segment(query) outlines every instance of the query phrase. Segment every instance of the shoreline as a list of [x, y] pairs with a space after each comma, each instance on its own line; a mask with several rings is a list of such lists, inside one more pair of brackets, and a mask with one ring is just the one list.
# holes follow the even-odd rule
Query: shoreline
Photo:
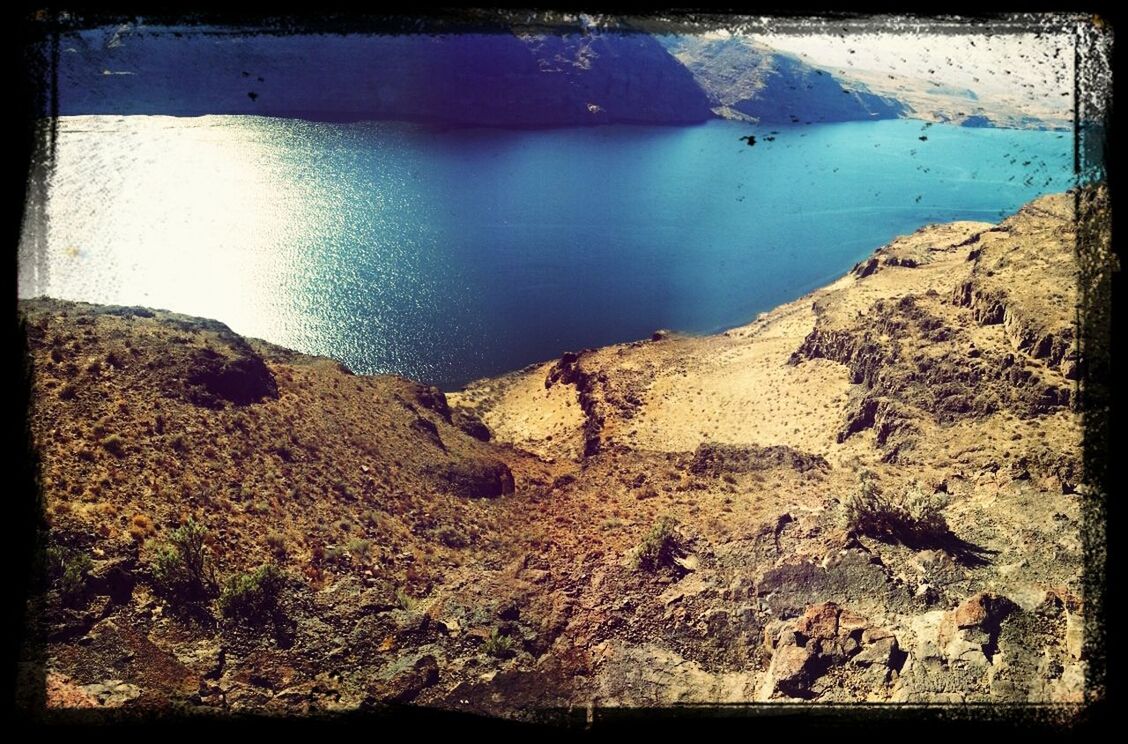
[[319, 115], [315, 112], [258, 114], [242, 112], [226, 113], [127, 113], [113, 112], [109, 113], [60, 113], [57, 117], [43, 116], [37, 120], [44, 125], [52, 120], [91, 118], [123, 118], [136, 117], [182, 119], [204, 119], [218, 117], [291, 120], [312, 124], [391, 124], [409, 125], [435, 130], [439, 132], [483, 130], [501, 132], [546, 132], [566, 130], [585, 130], [603, 127], [651, 127], [663, 129], [693, 128], [718, 121], [767, 130], [779, 127], [803, 128], [811, 126], [906, 121], [959, 129], [982, 129], [987, 130], [1074, 133], [1079, 127], [1054, 125], [1044, 126], [1005, 126], [995, 125], [984, 127], [964, 126], [954, 122], [908, 116], [867, 119], [862, 118], [799, 123], [791, 122], [753, 122], [731, 117], [715, 116], [696, 121], [678, 122], [655, 122], [643, 120], [624, 120], [583, 123], [531, 125], [503, 125], [465, 123], [423, 118], [407, 119], [368, 118], [364, 115]]

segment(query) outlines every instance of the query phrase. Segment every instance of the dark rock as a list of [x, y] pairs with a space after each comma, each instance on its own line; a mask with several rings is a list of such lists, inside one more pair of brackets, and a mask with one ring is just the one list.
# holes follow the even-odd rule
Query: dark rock
[[554, 479], [551, 485], [551, 490], [558, 490], [566, 487], [576, 481], [576, 477], [571, 474], [563, 474]]
[[103, 561], [95, 562], [90, 572], [87, 585], [91, 592], [97, 595], [108, 595], [114, 604], [125, 604], [131, 598], [136, 579], [133, 573], [137, 562], [131, 558], [116, 558]]
[[[60, 72], [62, 114], [134, 113], [189, 116], [213, 113], [221, 99], [226, 113], [319, 118], [330, 120], [397, 120], [473, 126], [522, 127], [594, 125], [614, 122], [680, 124], [703, 122], [712, 117], [710, 101], [693, 76], [650, 35], [583, 28], [578, 22], [531, 34], [501, 22], [467, 19], [469, 24], [436, 25], [422, 31], [413, 23], [411, 33], [314, 35], [229, 35], [187, 31], [172, 33], [122, 33], [112, 48], [77, 35], [73, 41], [79, 53], [68, 55]], [[114, 85], [100, 72], [120, 66], [139, 72]], [[261, 74], [252, 92], [242, 74], [251, 63]]]
[[147, 308], [138, 306], [106, 306], [102, 311], [104, 314], [128, 318], [136, 317], [145, 318], [152, 318], [156, 315], [153, 311]]
[[875, 94], [858, 84], [844, 82], [826, 71], [814, 68], [795, 57], [778, 53], [746, 38], [711, 39], [695, 35], [666, 38], [663, 42], [688, 68], [715, 106], [755, 119], [762, 124], [772, 122], [805, 123], [894, 118], [906, 110], [901, 102]]
[[410, 423], [411, 428], [417, 433], [440, 449], [445, 451], [446, 447], [439, 434], [438, 429], [435, 423], [423, 417], [418, 417]]
[[877, 270], [879, 263], [876, 257], [872, 257], [857, 264], [850, 270], [857, 278], [864, 278], [872, 274]]
[[209, 408], [221, 407], [225, 401], [241, 407], [269, 398], [278, 398], [277, 383], [260, 356], [253, 352], [241, 337], [233, 345], [237, 355], [230, 357], [208, 348], [200, 349], [191, 355], [189, 363], [191, 370], [187, 378], [187, 395], [189, 402]]
[[508, 602], [498, 609], [498, 618], [504, 621], [515, 621], [519, 619], [520, 615], [520, 608], [516, 602]]
[[447, 422], [451, 422], [451, 412], [445, 395], [438, 387], [425, 385], [400, 377], [400, 383], [404, 386], [408, 399], [425, 409], [435, 412]]
[[960, 126], [964, 127], [987, 128], [993, 128], [995, 125], [990, 119], [982, 115], [973, 115], [967, 117], [961, 122]]
[[767, 570], [756, 584], [756, 594], [761, 597], [776, 617], [794, 617], [810, 605], [828, 600], [844, 604], [879, 598], [889, 607], [907, 610], [913, 607], [912, 597], [905, 589], [893, 582], [888, 569], [875, 561], [873, 556], [862, 550], [843, 550], [834, 553], [822, 566], [804, 561], [784, 564]]
[[844, 425], [837, 434], [836, 439], [839, 444], [843, 443], [852, 435], [873, 427], [878, 405], [878, 399], [868, 396], [856, 398], [853, 407], [848, 411]]

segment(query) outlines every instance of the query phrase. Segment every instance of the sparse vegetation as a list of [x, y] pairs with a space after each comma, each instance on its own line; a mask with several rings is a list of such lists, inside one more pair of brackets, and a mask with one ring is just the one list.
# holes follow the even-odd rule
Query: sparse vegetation
[[872, 472], [862, 471], [858, 490], [847, 499], [844, 504], [846, 527], [851, 531], [879, 539], [892, 540], [910, 544], [923, 544], [934, 543], [948, 535], [950, 531], [942, 511], [947, 505], [947, 497], [941, 493], [927, 494], [915, 483], [901, 496], [889, 497], [882, 493]]
[[277, 609], [278, 600], [283, 584], [282, 572], [274, 564], [264, 564], [255, 570], [230, 577], [225, 584], [218, 600], [219, 609], [224, 617], [240, 619], [252, 623], [262, 622]]
[[80, 603], [85, 594], [88, 573], [92, 567], [92, 561], [85, 552], [53, 544], [47, 547], [46, 554], [48, 577], [54, 587], [58, 589], [63, 604], [67, 606], [76, 606]]
[[469, 543], [466, 537], [463, 533], [451, 526], [447, 526], [440, 529], [437, 534], [438, 539], [445, 545], [449, 547], [458, 549], [467, 547]]
[[270, 531], [266, 537], [266, 544], [275, 557], [280, 559], [285, 557], [288, 552], [286, 545], [286, 539], [283, 533], [276, 531]]
[[656, 571], [664, 567], [674, 565], [674, 560], [680, 552], [680, 546], [675, 529], [678, 521], [670, 516], [665, 516], [654, 525], [644, 538], [634, 555], [634, 562], [637, 569], [648, 571]]
[[348, 553], [354, 558], [358, 560], [367, 560], [371, 553], [372, 544], [370, 540], [359, 538], [348, 541], [345, 547]]
[[155, 587], [169, 598], [186, 601], [199, 600], [213, 593], [215, 581], [210, 567], [207, 562], [204, 540], [206, 532], [205, 527], [189, 519], [185, 524], [172, 532], [167, 543], [159, 548], [151, 566]]
[[502, 634], [499, 629], [495, 627], [485, 641], [483, 645], [483, 650], [489, 655], [498, 658], [505, 658], [515, 655], [514, 649], [515, 645], [514, 639], [510, 636]]
[[395, 591], [395, 596], [397, 603], [402, 610], [409, 611], [413, 610], [417, 603], [417, 600], [406, 593], [403, 588], [397, 588]]
[[117, 434], [110, 434], [101, 440], [101, 446], [116, 457], [123, 457], [125, 453], [125, 446], [123, 438]]

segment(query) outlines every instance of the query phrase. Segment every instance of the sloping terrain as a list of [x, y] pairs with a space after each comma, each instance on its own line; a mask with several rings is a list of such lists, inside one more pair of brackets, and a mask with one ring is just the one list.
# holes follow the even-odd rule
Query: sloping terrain
[[708, 94], [716, 112], [727, 118], [751, 118], [764, 123], [816, 123], [893, 118], [905, 115], [906, 107], [894, 98], [875, 95], [862, 83], [833, 76], [830, 72], [810, 66], [800, 60], [741, 37], [716, 39], [705, 36], [662, 37], [670, 52], [692, 72], [695, 79]]
[[[535, 719], [543, 709], [731, 701], [1081, 701], [1084, 693], [1081, 436], [1072, 308], [1077, 305], [1072, 195], [1040, 198], [998, 225], [965, 222], [927, 227], [882, 247], [841, 280], [736, 329], [704, 338], [657, 332], [653, 339], [582, 351], [448, 394], [398, 378], [354, 376], [337, 363], [241, 338], [219, 323], [139, 308], [100, 307], [42, 299], [21, 302], [34, 374], [31, 432], [40, 458], [46, 544], [43, 590], [28, 603], [41, 642], [26, 651], [24, 694], [59, 707], [296, 712], [361, 708], [401, 702]], [[196, 534], [202, 580], [175, 583], [176, 551]]]

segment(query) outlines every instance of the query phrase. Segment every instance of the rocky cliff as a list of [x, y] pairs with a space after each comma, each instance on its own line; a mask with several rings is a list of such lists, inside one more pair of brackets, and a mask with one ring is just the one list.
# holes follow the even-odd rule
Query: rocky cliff
[[1040, 198], [1000, 224], [966, 222], [929, 226], [882, 247], [841, 280], [736, 329], [708, 338], [657, 332], [653, 339], [582, 351], [449, 394], [398, 378], [355, 376], [339, 364], [237, 336], [220, 324], [141, 308], [99, 307], [44, 299], [21, 302], [33, 374], [30, 428], [41, 465], [44, 551], [22, 670], [25, 701], [93, 709], [306, 713], [412, 704], [530, 719], [550, 710], [743, 701], [1027, 702], [1081, 703], [1086, 693], [1086, 600], [1082, 583], [1082, 507], [1092, 495], [1082, 476], [1076, 333], [1072, 196]]

